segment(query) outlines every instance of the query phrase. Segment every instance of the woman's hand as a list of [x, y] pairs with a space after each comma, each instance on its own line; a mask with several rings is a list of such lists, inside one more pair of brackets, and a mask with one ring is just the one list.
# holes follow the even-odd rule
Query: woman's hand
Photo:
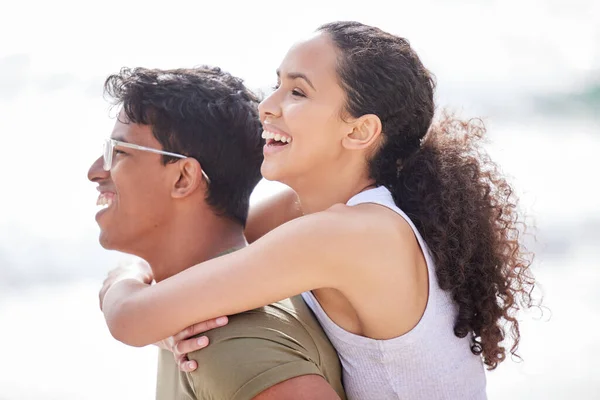
[[109, 272], [107, 278], [104, 280], [103, 285], [99, 293], [99, 298], [100, 308], [102, 311], [104, 297], [112, 285], [124, 279], [133, 279], [149, 285], [153, 280], [153, 273], [148, 263], [141, 259], [136, 259], [135, 261], [120, 265]]
[[184, 372], [193, 372], [198, 366], [196, 361], [188, 359], [187, 354], [205, 347], [210, 343], [207, 336], [193, 337], [209, 330], [226, 325], [228, 321], [227, 317], [221, 317], [213, 319], [195, 324], [187, 328], [175, 335], [154, 344], [162, 349], [172, 352], [179, 369]]

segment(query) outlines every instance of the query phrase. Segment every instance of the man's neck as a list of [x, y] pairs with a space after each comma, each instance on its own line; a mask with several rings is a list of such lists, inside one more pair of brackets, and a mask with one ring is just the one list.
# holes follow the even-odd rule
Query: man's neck
[[166, 279], [190, 267], [218, 256], [230, 250], [243, 247], [247, 244], [243, 232], [243, 227], [239, 224], [221, 217], [212, 216], [208, 218], [202, 218], [199, 222], [189, 218], [182, 223], [174, 223], [161, 234], [161, 238], [143, 257], [151, 266], [156, 282]]

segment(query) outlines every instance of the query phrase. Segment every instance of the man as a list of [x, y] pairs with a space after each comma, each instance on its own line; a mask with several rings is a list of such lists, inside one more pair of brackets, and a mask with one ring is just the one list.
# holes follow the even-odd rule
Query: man
[[[203, 68], [170, 70], [125, 69], [107, 79], [104, 90], [121, 108], [110, 139], [106, 141], [104, 155], [91, 166], [87, 177], [98, 184], [98, 204], [106, 207], [95, 216], [100, 228], [100, 242], [103, 247], [136, 255], [149, 262], [155, 281], [166, 279], [195, 264], [245, 246], [243, 231], [248, 212], [249, 196], [259, 180], [263, 145], [257, 111], [257, 100], [238, 79], [216, 68]], [[180, 372], [171, 354], [163, 349], [160, 354], [157, 388], [157, 399], [267, 399], [344, 398], [339, 361], [334, 350], [316, 321], [299, 297], [230, 317], [229, 325], [207, 332], [210, 346], [188, 355], [199, 367], [193, 372]]]

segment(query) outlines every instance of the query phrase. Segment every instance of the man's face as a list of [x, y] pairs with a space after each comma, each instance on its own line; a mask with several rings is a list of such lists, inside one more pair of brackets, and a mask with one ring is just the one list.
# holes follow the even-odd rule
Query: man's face
[[[103, 207], [96, 215], [96, 220], [100, 228], [100, 244], [105, 248], [135, 254], [142, 252], [153, 243], [153, 238], [169, 220], [172, 202], [171, 191], [173, 174], [169, 173], [174, 164], [163, 165], [159, 154], [117, 146], [114, 149], [112, 166], [110, 171], [103, 170], [103, 158], [101, 157], [94, 162], [88, 172], [88, 179], [98, 184], [99, 195], [97, 204]], [[120, 122], [128, 120], [122, 111], [115, 124], [111, 138], [117, 140], [161, 150], [163, 148], [153, 135], [150, 126]]]

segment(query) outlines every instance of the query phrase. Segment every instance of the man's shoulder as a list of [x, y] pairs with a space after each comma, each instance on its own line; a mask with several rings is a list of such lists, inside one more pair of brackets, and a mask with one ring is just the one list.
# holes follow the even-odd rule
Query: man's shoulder
[[201, 398], [200, 393], [222, 393], [225, 398], [238, 398], [239, 394], [245, 393], [241, 398], [253, 393], [257, 394], [261, 391], [283, 381], [294, 377], [314, 374], [322, 376], [335, 387], [341, 387], [341, 371], [336, 353], [310, 311], [299, 295], [267, 306], [231, 316], [227, 325], [204, 333], [209, 339], [209, 345], [205, 348], [189, 354], [188, 359], [198, 362], [198, 369], [186, 375], [195, 393]]
[[263, 338], [271, 332], [275, 331], [288, 334], [292, 333], [300, 338], [314, 340], [314, 336], [324, 335], [323, 331], [310, 310], [299, 295], [269, 305], [244, 312], [235, 315], [229, 316], [229, 322], [226, 326], [204, 333], [212, 343], [233, 338], [246, 337], [256, 337]]

